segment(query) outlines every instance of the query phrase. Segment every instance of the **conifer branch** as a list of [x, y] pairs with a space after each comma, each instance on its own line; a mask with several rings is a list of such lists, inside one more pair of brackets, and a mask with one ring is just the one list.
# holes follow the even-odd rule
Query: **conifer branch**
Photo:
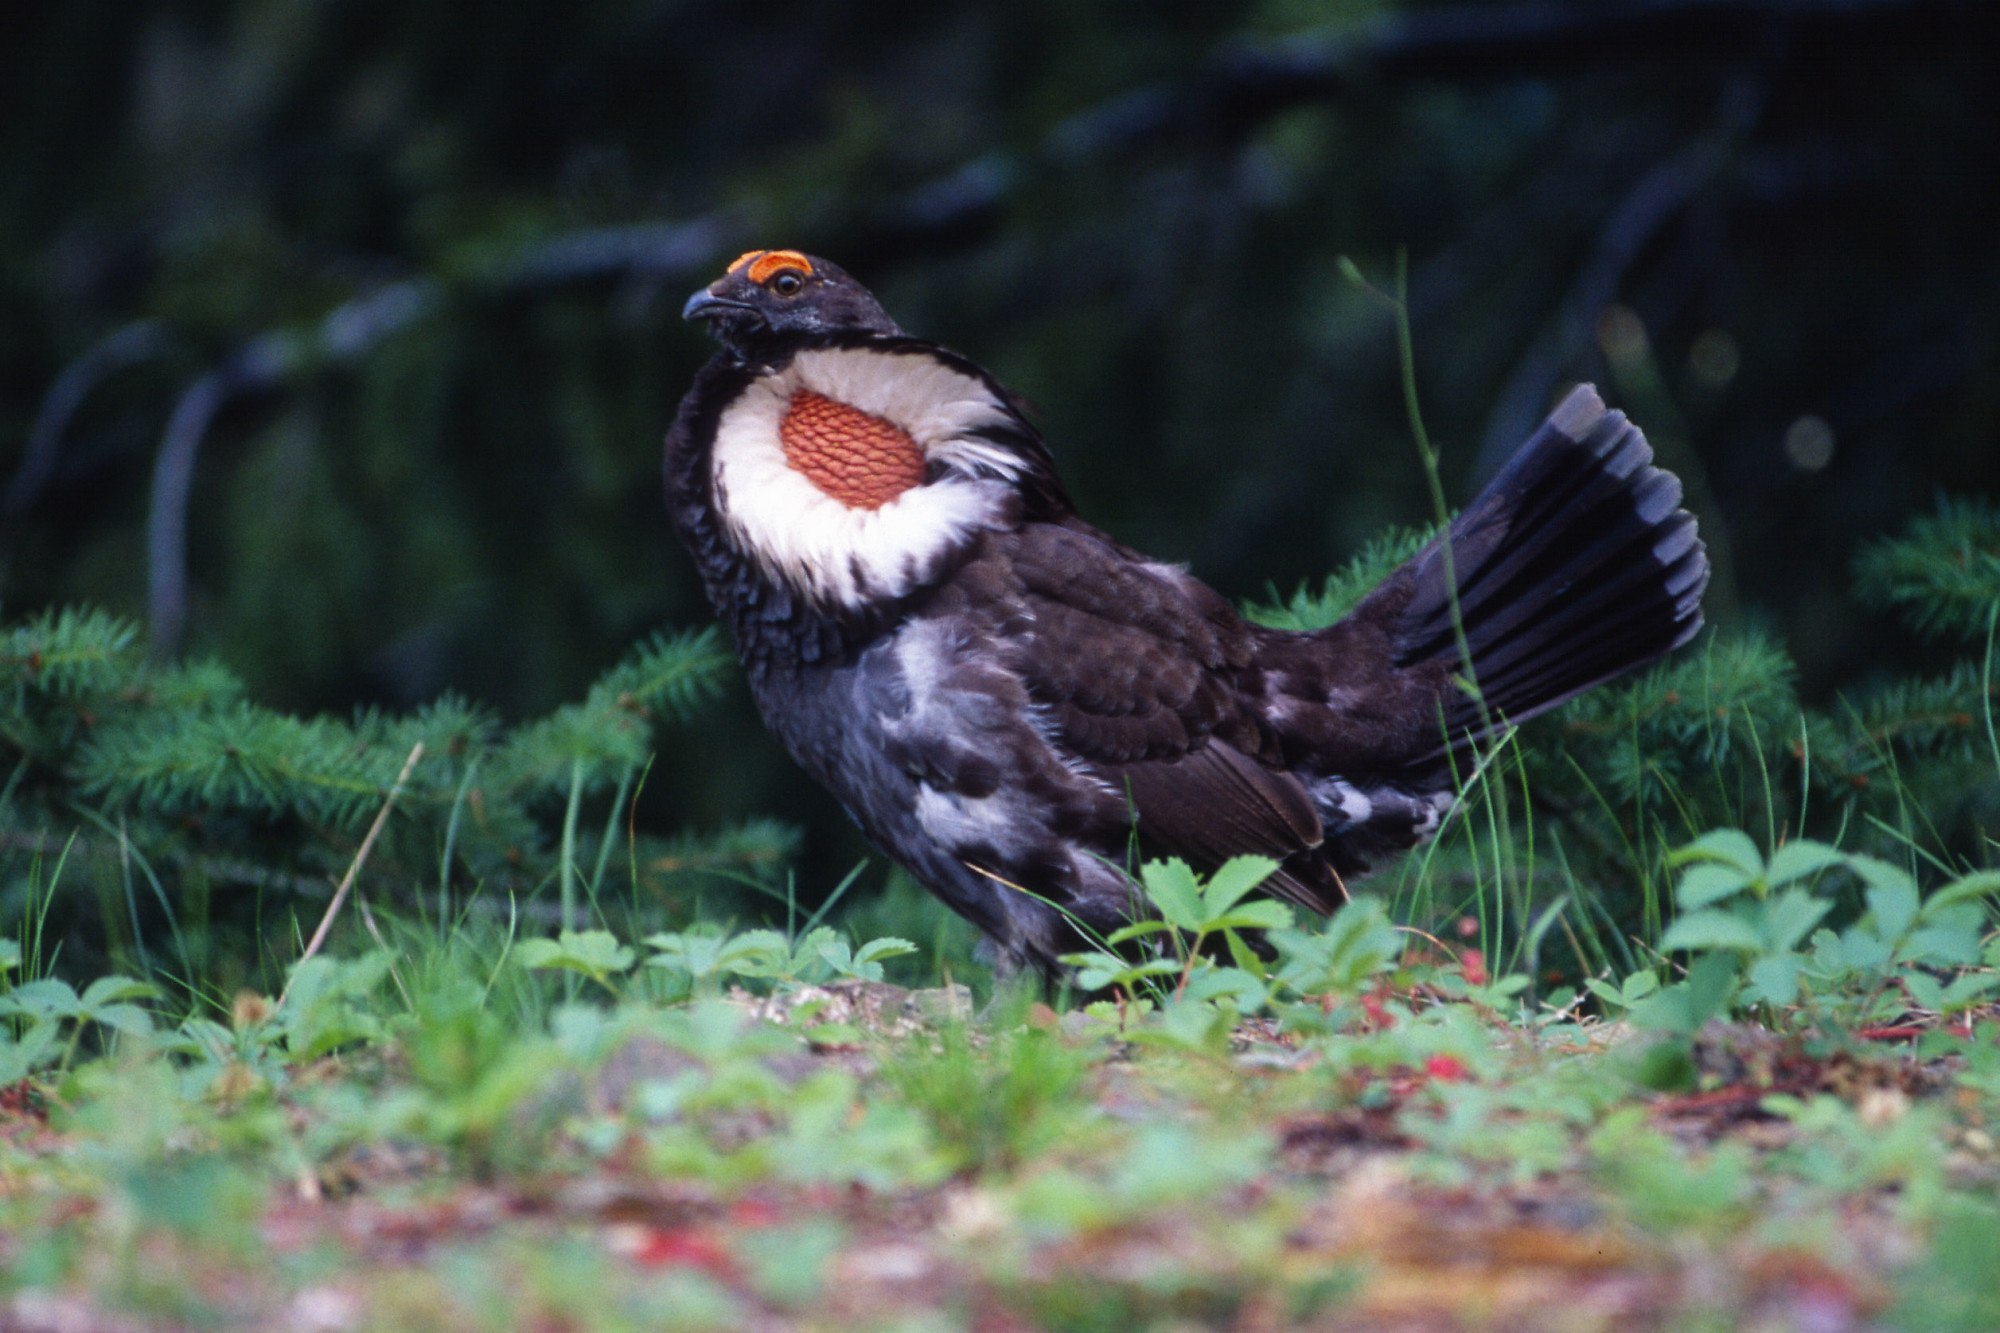
[[[580, 765], [587, 778], [580, 798], [591, 801], [647, 764], [658, 724], [692, 716], [719, 688], [732, 666], [714, 630], [652, 637], [636, 646], [577, 702], [509, 731], [486, 710], [450, 695], [405, 715], [366, 710], [350, 719], [293, 717], [256, 705], [233, 674], [208, 660], [164, 668], [149, 663], [135, 625], [97, 612], [55, 611], [0, 630], [0, 851], [46, 849], [51, 831], [84, 819], [95, 826], [129, 828], [133, 846], [178, 879], [320, 897], [324, 881], [308, 872], [316, 862], [337, 870], [337, 844], [394, 790], [407, 820], [379, 835], [371, 862], [411, 884], [463, 876], [470, 885], [530, 887], [546, 880], [556, 850], [545, 821]], [[752, 826], [705, 835], [685, 831], [669, 839], [633, 830], [634, 877], [658, 888], [689, 872], [768, 881], [797, 846], [793, 829]], [[76, 844], [72, 875], [116, 874], [116, 848], [88, 835]], [[397, 764], [419, 744], [430, 759], [397, 787]], [[608, 847], [577, 835], [571, 853], [607, 865]]]
[[1345, 616], [1395, 569], [1418, 553], [1437, 534], [1435, 528], [1393, 528], [1370, 540], [1343, 568], [1328, 576], [1317, 590], [1303, 584], [1288, 599], [1244, 607], [1246, 618], [1271, 628], [1304, 631], [1326, 628]]
[[1895, 610], [1921, 635], [1983, 641], [2000, 600], [2000, 508], [1982, 499], [1943, 500], [1937, 514], [1917, 519], [1901, 537], [1875, 541], [1863, 549], [1856, 561], [1857, 590], [1865, 601], [1879, 608]]

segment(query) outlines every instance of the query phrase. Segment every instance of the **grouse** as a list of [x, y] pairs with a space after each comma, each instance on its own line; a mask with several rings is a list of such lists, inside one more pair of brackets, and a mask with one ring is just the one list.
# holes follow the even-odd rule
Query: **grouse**
[[1655, 467], [1643, 434], [1587, 386], [1576, 387], [1449, 527], [1331, 628], [1293, 633], [1254, 625], [1183, 568], [1147, 558], [1078, 517], [1022, 401], [966, 357], [904, 332], [865, 288], [832, 262], [792, 250], [746, 253], [684, 307], [722, 343], [683, 400], [666, 442], [664, 474], [671, 517], [735, 643], [761, 716], [803, 768], [836, 796], [872, 842], [983, 932], [996, 965], [1061, 975], [1061, 954], [1132, 919], [1138, 907], [1128, 854], [1180, 856], [1201, 869], [1250, 853], [1280, 862], [1265, 891], [1322, 913], [1344, 898], [1343, 879], [1434, 834], [1455, 800], [1455, 779], [1491, 728], [1523, 721], [1686, 644], [1699, 630], [1707, 561], [1676, 477]]

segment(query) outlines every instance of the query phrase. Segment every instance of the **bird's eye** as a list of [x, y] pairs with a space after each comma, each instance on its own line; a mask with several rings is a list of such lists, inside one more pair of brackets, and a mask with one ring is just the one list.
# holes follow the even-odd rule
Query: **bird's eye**
[[780, 296], [793, 296], [799, 293], [804, 285], [803, 276], [795, 270], [784, 270], [773, 277], [768, 284], [770, 289]]

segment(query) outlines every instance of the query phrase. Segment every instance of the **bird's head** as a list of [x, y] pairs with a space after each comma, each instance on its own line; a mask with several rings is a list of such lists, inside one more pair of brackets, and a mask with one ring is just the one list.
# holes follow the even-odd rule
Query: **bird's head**
[[899, 335], [902, 331], [867, 290], [834, 263], [793, 250], [757, 250], [742, 255], [731, 264], [723, 276], [691, 296], [683, 309], [683, 318], [707, 322], [713, 335], [742, 361], [776, 361], [823, 335], [847, 332]]
[[844, 615], [873, 612], [930, 585], [974, 550], [983, 533], [1010, 531], [1028, 518], [1055, 521], [1073, 512], [1045, 445], [1016, 398], [976, 364], [931, 341], [905, 335], [870, 293], [834, 263], [793, 250], [759, 250], [742, 256], [686, 304], [685, 317], [706, 321], [726, 349], [697, 376], [668, 439], [668, 485], [691, 525], [713, 524], [725, 545], [767, 580], [802, 596], [814, 607]]

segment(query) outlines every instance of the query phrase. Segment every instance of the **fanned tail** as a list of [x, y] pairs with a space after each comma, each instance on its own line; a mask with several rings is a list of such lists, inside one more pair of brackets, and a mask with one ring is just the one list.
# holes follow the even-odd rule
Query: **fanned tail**
[[[1437, 758], [1446, 748], [1442, 737], [1479, 736], [1486, 721], [1517, 723], [1548, 710], [1599, 684], [1650, 663], [1691, 640], [1702, 626], [1701, 599], [1709, 569], [1693, 516], [1680, 507], [1681, 485], [1675, 476], [1652, 465], [1652, 452], [1642, 433], [1619, 412], [1607, 409], [1593, 387], [1576, 387], [1448, 529], [1460, 612], [1480, 697], [1456, 690], [1445, 699]], [[1443, 551], [1435, 541], [1408, 565], [1412, 591], [1394, 626], [1397, 666], [1444, 663], [1456, 673], [1461, 667]]]

